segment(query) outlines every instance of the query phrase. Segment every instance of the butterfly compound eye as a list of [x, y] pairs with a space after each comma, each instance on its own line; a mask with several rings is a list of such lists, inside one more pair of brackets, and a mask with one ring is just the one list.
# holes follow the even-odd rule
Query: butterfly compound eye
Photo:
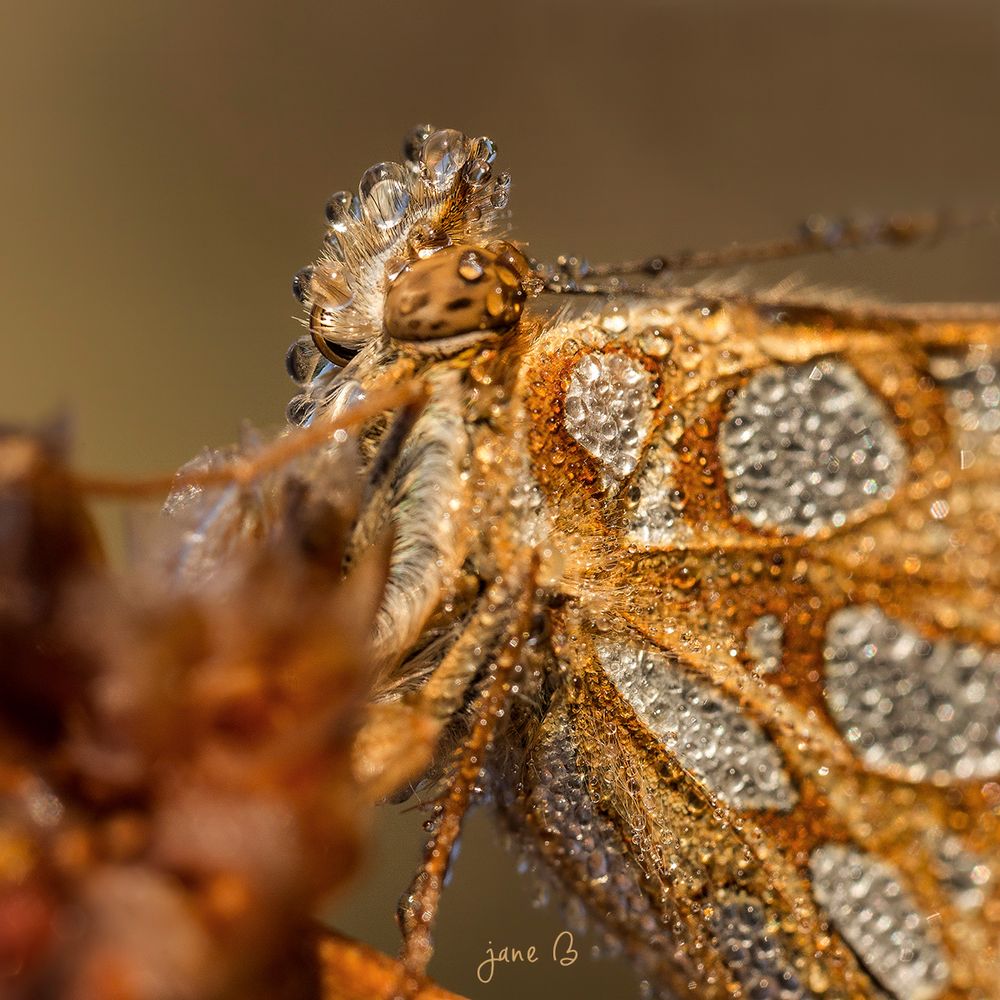
[[339, 315], [353, 302], [354, 295], [347, 273], [337, 265], [325, 264], [317, 267], [305, 269], [293, 278], [293, 290], [299, 299], [311, 303], [309, 327], [313, 342], [322, 355], [339, 366], [345, 366], [358, 350], [339, 343], [337, 332]]
[[487, 248], [466, 245], [448, 246], [425, 258], [415, 260], [402, 270], [390, 284], [386, 295], [384, 317], [386, 333], [394, 340], [418, 348], [425, 344], [430, 350], [455, 337], [461, 346], [475, 341], [479, 332], [503, 333], [517, 324], [526, 298], [525, 279], [532, 268], [522, 253], [510, 244], [500, 243]]

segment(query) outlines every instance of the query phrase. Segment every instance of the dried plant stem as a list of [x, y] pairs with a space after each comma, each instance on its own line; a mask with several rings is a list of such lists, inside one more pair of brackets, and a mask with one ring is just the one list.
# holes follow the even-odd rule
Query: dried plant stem
[[[399, 963], [367, 946], [339, 935], [330, 935], [321, 941], [318, 948], [324, 1000], [367, 1000], [388, 995], [401, 974]], [[413, 1000], [464, 1000], [457, 995], [432, 984], [424, 984]]]
[[427, 395], [425, 387], [415, 380], [370, 392], [366, 398], [334, 419], [322, 421], [282, 437], [256, 454], [238, 458], [218, 468], [184, 474], [162, 475], [143, 480], [133, 480], [78, 474], [73, 477], [77, 489], [88, 496], [127, 500], [162, 495], [172, 490], [189, 486], [205, 487], [229, 485], [245, 485], [267, 473], [280, 468], [299, 455], [305, 453], [328, 439], [334, 432], [362, 425], [383, 412], [420, 403]]

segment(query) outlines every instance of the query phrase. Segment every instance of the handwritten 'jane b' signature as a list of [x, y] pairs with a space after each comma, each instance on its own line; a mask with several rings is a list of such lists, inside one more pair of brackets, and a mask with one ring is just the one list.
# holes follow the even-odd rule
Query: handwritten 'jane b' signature
[[[486, 958], [477, 966], [477, 979], [485, 985], [492, 981], [497, 965], [532, 964], [538, 963], [541, 957], [536, 946], [532, 945], [525, 949], [505, 946], [495, 952], [491, 940], [486, 950]], [[563, 931], [554, 938], [551, 950], [551, 961], [565, 967], [573, 965], [579, 956], [574, 946], [573, 934], [569, 931]]]

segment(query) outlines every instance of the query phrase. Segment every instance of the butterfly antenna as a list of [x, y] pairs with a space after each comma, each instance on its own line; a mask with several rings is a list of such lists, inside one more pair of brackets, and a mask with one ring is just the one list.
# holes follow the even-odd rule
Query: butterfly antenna
[[591, 264], [578, 257], [560, 256], [554, 264], [537, 264], [546, 291], [559, 293], [583, 291], [586, 285], [591, 294], [609, 291], [602, 280], [633, 276], [655, 278], [685, 271], [716, 269], [814, 255], [880, 247], [904, 247], [922, 243], [931, 244], [968, 231], [1000, 225], [1000, 206], [984, 212], [962, 214], [951, 211], [900, 213], [874, 218], [850, 217], [837, 220], [820, 215], [812, 215], [790, 236], [756, 243], [738, 244], [711, 250], [690, 250], [621, 262]]

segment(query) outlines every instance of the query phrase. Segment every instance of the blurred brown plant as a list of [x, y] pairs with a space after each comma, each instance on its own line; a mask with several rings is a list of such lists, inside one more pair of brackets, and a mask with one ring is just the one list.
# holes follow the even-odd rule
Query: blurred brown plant
[[[137, 568], [118, 578], [106, 567], [95, 530], [56, 432], [35, 435], [9, 429], [0, 438], [0, 791], [0, 994], [14, 998], [56, 997], [77, 1000], [162, 1000], [168, 998], [337, 997], [346, 987], [331, 951], [317, 964], [315, 910], [356, 869], [368, 820], [367, 799], [352, 773], [350, 757], [367, 688], [368, 640], [385, 579], [387, 546], [375, 543], [342, 579], [339, 562], [351, 517], [349, 490], [337, 504], [314, 502], [286, 468], [268, 486], [285, 493], [280, 516], [264, 518], [252, 499], [237, 505], [251, 529], [230, 531], [227, 570], [209, 586]], [[211, 491], [194, 489], [186, 497], [189, 514], [215, 502]], [[342, 483], [352, 481], [342, 455], [335, 460]], [[369, 962], [354, 955], [353, 970]]]

